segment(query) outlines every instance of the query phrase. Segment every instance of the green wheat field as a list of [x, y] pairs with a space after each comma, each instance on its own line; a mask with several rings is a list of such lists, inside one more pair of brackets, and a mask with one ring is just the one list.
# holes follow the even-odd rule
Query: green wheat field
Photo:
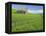
[[12, 32], [16, 32], [27, 31], [32, 31], [43, 30], [43, 14], [18, 14], [14, 11], [17, 11], [13, 9], [12, 12]]

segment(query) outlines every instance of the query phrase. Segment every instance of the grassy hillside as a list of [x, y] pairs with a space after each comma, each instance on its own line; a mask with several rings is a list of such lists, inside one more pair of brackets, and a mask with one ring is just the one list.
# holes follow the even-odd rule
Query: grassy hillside
[[12, 9], [12, 14], [15, 14], [16, 13], [16, 9]]
[[12, 32], [25, 31], [34, 31], [39, 30], [43, 30], [43, 20], [42, 16], [43, 18], [42, 14], [16, 14], [12, 13]]

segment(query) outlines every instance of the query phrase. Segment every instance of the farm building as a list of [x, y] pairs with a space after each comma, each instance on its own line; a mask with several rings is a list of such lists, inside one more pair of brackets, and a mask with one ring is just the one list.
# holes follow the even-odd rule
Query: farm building
[[22, 13], [23, 14], [27, 13], [27, 8], [19, 8], [17, 11], [17, 13]]

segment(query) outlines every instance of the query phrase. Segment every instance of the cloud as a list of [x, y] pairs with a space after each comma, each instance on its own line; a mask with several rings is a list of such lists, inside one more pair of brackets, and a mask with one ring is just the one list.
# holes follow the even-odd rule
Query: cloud
[[43, 10], [27, 10], [28, 13], [43, 13]]

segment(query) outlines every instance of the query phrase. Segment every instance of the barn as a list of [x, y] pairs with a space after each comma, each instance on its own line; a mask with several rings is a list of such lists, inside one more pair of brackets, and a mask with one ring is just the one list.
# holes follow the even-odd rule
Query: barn
[[17, 10], [17, 13], [26, 14], [27, 12], [27, 8], [21, 8]]

